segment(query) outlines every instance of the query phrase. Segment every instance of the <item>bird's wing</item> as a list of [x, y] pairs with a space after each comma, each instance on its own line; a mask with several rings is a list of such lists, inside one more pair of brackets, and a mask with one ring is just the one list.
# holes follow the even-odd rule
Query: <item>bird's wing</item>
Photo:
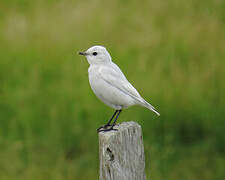
[[117, 65], [115, 69], [115, 66], [102, 66], [99, 70], [98, 74], [99, 78], [103, 79], [106, 82], [112, 86], [118, 89], [123, 92], [123, 93], [128, 95], [140, 103], [144, 103], [146, 102], [140, 95], [137, 91], [128, 81], [122, 72]]
[[116, 64], [112, 64], [112, 66], [102, 66], [99, 70], [97, 74], [98, 78], [100, 78], [107, 83], [112, 86], [118, 89], [125, 94], [130, 96], [131, 97], [135, 100], [136, 100], [137, 104], [139, 104], [151, 110], [157, 114], [158, 116], [160, 115], [153, 106], [143, 99], [138, 92], [128, 81], [122, 72]]

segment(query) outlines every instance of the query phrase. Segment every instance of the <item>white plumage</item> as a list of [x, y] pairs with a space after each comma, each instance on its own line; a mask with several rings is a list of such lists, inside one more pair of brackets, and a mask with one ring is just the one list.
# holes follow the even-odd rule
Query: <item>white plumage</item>
[[93, 46], [86, 51], [78, 53], [81, 55], [85, 55], [90, 65], [88, 70], [90, 86], [98, 98], [102, 101], [107, 105], [117, 110], [121, 110], [130, 106], [135, 105], [140, 105], [149, 109], [154, 112], [158, 115], [160, 115], [153, 106], [143, 99], [138, 92], [128, 81], [120, 69], [116, 64], [112, 62], [111, 57], [107, 50], [102, 46]]

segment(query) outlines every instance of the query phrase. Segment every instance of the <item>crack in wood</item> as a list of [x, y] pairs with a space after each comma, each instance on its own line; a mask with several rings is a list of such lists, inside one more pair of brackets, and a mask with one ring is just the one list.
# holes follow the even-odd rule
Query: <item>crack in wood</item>
[[109, 161], [113, 161], [114, 159], [114, 155], [108, 146], [106, 150], [108, 157], [109, 155]]

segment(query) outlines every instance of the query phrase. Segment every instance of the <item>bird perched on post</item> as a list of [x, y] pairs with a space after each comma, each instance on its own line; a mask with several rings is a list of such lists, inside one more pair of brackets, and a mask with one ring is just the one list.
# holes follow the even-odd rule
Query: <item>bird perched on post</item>
[[114, 63], [113, 63], [110, 55], [104, 46], [94, 46], [83, 52], [79, 52], [79, 55], [82, 55], [86, 57], [88, 62], [90, 65], [88, 70], [89, 78], [89, 82], [92, 89], [97, 97], [107, 105], [111, 107], [116, 110], [113, 115], [106, 124], [102, 126], [97, 129], [98, 132], [104, 131], [117, 130], [112, 127], [114, 127], [119, 116], [122, 110], [130, 106], [135, 105], [139, 105], [147, 108], [154, 112], [159, 116], [160, 114], [156, 111], [154, 107], [142, 98], [138, 92], [128, 81], [118, 66]]

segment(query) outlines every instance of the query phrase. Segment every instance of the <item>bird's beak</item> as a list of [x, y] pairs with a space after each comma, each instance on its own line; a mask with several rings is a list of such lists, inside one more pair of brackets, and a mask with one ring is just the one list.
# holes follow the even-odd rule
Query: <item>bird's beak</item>
[[85, 56], [89, 54], [85, 52], [80, 52], [77, 54]]

